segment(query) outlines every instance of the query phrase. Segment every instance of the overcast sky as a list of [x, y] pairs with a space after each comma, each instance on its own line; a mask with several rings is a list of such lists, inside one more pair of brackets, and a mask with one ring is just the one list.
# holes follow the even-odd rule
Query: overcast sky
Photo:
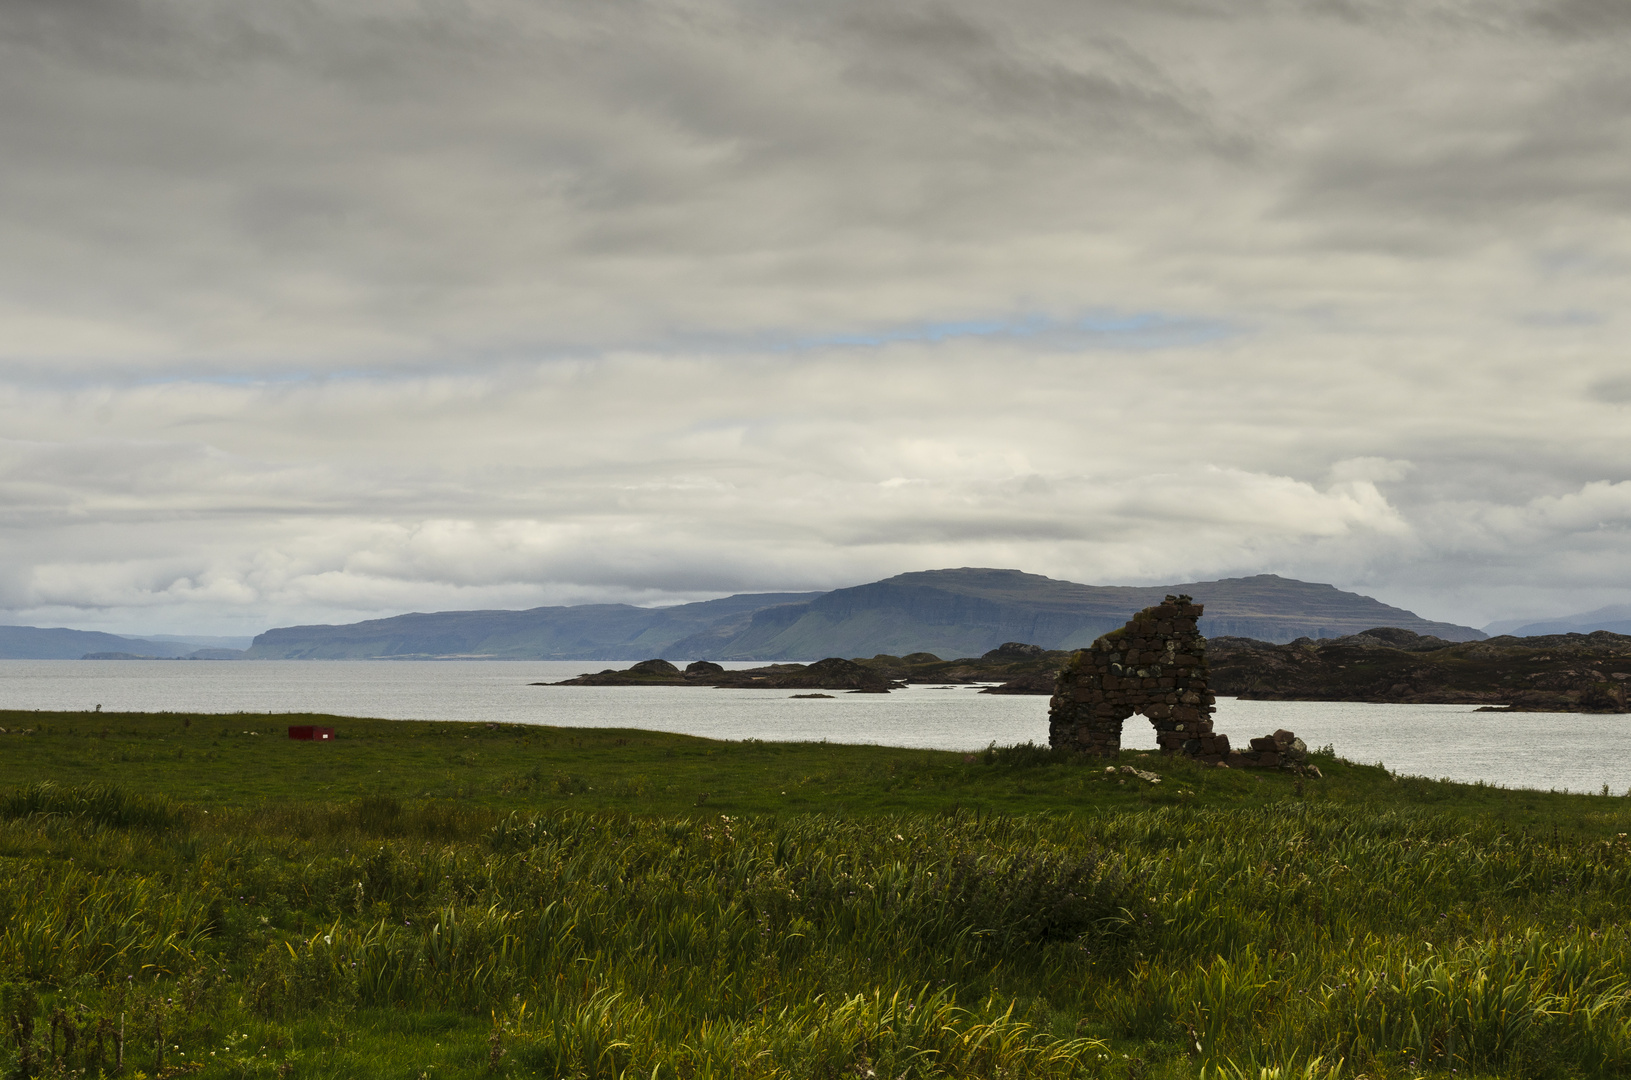
[[1010, 567], [1088, 583], [1152, 584], [1268, 572], [1334, 584], [1468, 625], [1631, 602], [1631, 12], [1622, 0], [1073, 0], [994, 3], [458, 0], [0, 0], [0, 621], [138, 632], [255, 633], [270, 626], [427, 610], [608, 601], [667, 603], [745, 591], [831, 588], [946, 565]]

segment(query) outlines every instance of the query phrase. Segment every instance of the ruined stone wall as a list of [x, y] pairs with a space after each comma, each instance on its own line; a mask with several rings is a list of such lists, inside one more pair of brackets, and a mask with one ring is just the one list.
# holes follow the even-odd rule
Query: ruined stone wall
[[1125, 627], [1100, 637], [1090, 648], [1077, 652], [1058, 675], [1050, 708], [1050, 745], [1112, 758], [1119, 753], [1123, 721], [1139, 712], [1156, 728], [1158, 745], [1164, 754], [1180, 754], [1211, 764], [1235, 768], [1279, 768], [1319, 777], [1319, 769], [1308, 763], [1307, 747], [1290, 730], [1251, 740], [1248, 750], [1231, 750], [1228, 736], [1214, 731], [1212, 717], [1215, 701], [1208, 687], [1206, 643], [1196, 626], [1204, 608], [1185, 596], [1168, 596], [1163, 603], [1140, 611]]
[[1155, 728], [1162, 753], [1183, 755], [1222, 763], [1230, 754], [1227, 736], [1214, 733], [1211, 718], [1215, 699], [1208, 689], [1204, 639], [1196, 627], [1204, 608], [1187, 596], [1168, 596], [1163, 603], [1140, 611], [1125, 627], [1100, 637], [1092, 646], [1076, 653], [1058, 676], [1050, 710], [1050, 745], [1111, 757], [1120, 751], [1122, 723], [1136, 712], [1145, 715]]

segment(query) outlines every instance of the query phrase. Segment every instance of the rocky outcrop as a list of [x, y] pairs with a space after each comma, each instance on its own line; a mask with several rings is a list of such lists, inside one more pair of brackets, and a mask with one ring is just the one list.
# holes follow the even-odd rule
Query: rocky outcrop
[[630, 676], [639, 677], [654, 677], [668, 679], [677, 679], [682, 677], [681, 673], [675, 665], [663, 659], [650, 659], [633, 665], [626, 671]]
[[534, 683], [530, 685], [582, 686], [681, 685], [729, 688], [844, 690], [855, 692], [885, 693], [900, 684], [881, 673], [854, 661], [840, 658], [829, 658], [809, 665], [781, 664], [746, 670], [728, 671], [718, 664], [707, 661], [695, 661], [682, 672], [670, 662], [660, 659], [642, 661], [622, 670], [606, 670], [555, 683]]
[[988, 661], [1027, 661], [1043, 657], [1047, 653], [1040, 645], [1009, 641], [983, 654], [981, 659]]
[[856, 662], [898, 682], [928, 685], [997, 683], [980, 691], [987, 693], [1011, 693], [1051, 695], [1054, 678], [1071, 654], [1066, 650], [1042, 650], [1039, 646], [1010, 642], [977, 657], [943, 660], [930, 652], [916, 652], [901, 656], [879, 654], [869, 658], [857, 658]]
[[877, 672], [854, 661], [840, 658], [828, 658], [809, 665], [786, 664], [726, 673], [715, 678], [715, 685], [726, 687], [765, 687], [779, 689], [812, 689], [883, 693], [900, 684]]
[[626, 669], [606, 669], [596, 673], [586, 673], [575, 678], [558, 683], [531, 683], [534, 685], [624, 686], [629, 685], [708, 685], [705, 672], [699, 677], [689, 677], [694, 664], [683, 673], [673, 664], [663, 659], [651, 659], [637, 663]]
[[1532, 711], [1625, 712], [1631, 672], [1631, 637], [1603, 631], [1535, 637], [1498, 637], [1479, 642], [1458, 643], [1397, 628], [1380, 627], [1329, 641], [1298, 640], [1282, 646], [1245, 638], [1213, 638], [1208, 649], [1213, 692], [1259, 700], [1305, 700], [1464, 704]]

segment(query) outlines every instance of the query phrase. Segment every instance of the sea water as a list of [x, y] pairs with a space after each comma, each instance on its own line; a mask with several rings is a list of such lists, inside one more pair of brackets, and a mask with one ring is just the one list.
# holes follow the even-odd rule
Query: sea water
[[[988, 694], [966, 686], [914, 686], [885, 695], [832, 692], [832, 698], [793, 698], [795, 691], [693, 687], [568, 687], [531, 685], [625, 664], [588, 661], [419, 662], [341, 661], [0, 661], [0, 709], [234, 713], [257, 714], [299, 712], [401, 719], [527, 723], [574, 727], [641, 728], [727, 740], [826, 741], [971, 751], [988, 746], [1047, 741], [1047, 698]], [[1238, 744], [1281, 728], [1292, 730], [1313, 749], [1328, 745], [1348, 760], [1383, 764], [1398, 773], [1517, 787], [1597, 792], [1606, 784], [1616, 796], [1631, 790], [1631, 716], [1544, 713], [1480, 713], [1470, 706], [1248, 701], [1220, 697], [1215, 721]], [[1125, 724], [1124, 747], [1154, 749], [1153, 730], [1135, 716]]]

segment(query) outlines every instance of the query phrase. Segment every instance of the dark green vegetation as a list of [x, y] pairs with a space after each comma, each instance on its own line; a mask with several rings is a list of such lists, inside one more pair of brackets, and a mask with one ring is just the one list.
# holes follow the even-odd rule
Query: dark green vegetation
[[824, 594], [748, 594], [702, 603], [652, 609], [618, 605], [537, 608], [527, 611], [473, 611], [407, 615], [340, 626], [285, 627], [260, 635], [247, 655], [251, 659], [463, 657], [630, 660], [663, 657], [680, 660], [803, 660], [928, 651], [942, 657], [978, 656], [1008, 641], [1034, 642], [1051, 649], [1079, 649], [1169, 593], [1185, 593], [1207, 606], [1202, 633], [1244, 635], [1271, 641], [1342, 636], [1384, 624], [1463, 641], [1484, 636], [1475, 629], [1430, 621], [1365, 596], [1271, 575], [1155, 587], [1089, 586], [1011, 570], [965, 568], [912, 573]]
[[1213, 639], [1208, 646], [1211, 687], [1215, 693], [1260, 699], [1467, 703], [1545, 711], [1626, 712], [1626, 683], [1631, 680], [1631, 637], [1606, 631], [1521, 638], [1504, 636], [1477, 642], [1453, 643], [1396, 629], [1378, 628], [1362, 634], [1330, 641], [1301, 641], [1279, 646], [1238, 638]]
[[[725, 744], [662, 734], [296, 717], [0, 713], [0, 861], [0, 1070], [37, 1076], [112, 1074], [121, 1039], [125, 1076], [280, 1077], [1137, 1077], [1346, 1076], [1621, 1076], [1631, 1065], [1630, 800], [1503, 790], [1401, 778], [1319, 755], [1325, 781], [1201, 768], [1185, 760], [1136, 759], [1161, 785], [1030, 747], [961, 754], [810, 744]], [[281, 735], [289, 722], [335, 724], [334, 743], [292, 743]]]

